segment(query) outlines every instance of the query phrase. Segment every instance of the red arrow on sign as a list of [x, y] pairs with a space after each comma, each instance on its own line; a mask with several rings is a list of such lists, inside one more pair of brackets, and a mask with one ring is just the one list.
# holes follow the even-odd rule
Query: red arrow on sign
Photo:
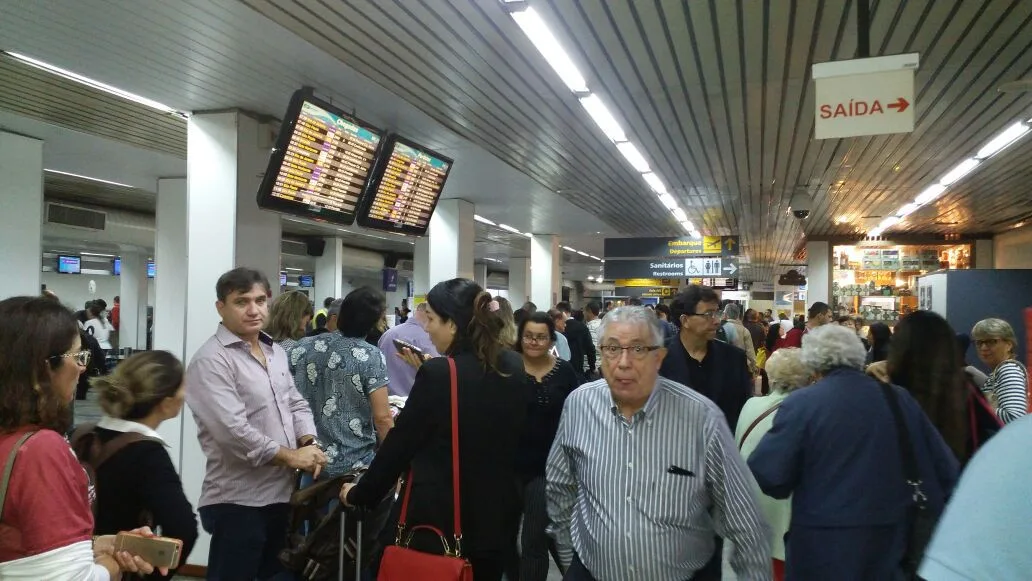
[[888, 108], [897, 109], [897, 112], [903, 112], [909, 107], [909, 103], [904, 97], [899, 97], [895, 103], [891, 103], [885, 106]]

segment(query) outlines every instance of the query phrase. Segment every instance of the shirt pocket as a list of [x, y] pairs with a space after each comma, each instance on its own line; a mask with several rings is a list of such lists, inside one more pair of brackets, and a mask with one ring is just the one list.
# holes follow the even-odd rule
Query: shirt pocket
[[644, 487], [642, 499], [642, 511], [652, 520], [658, 524], [683, 528], [698, 524], [698, 512], [707, 510], [709, 503], [707, 498], [702, 467], [686, 462], [672, 462], [663, 466], [661, 473], [653, 477]]

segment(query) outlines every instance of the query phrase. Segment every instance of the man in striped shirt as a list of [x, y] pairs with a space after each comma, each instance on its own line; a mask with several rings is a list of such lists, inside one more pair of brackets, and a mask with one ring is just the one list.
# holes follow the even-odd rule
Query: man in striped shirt
[[710, 400], [682, 385], [657, 375], [665, 352], [661, 322], [643, 307], [621, 307], [607, 314], [600, 329], [603, 379], [586, 385], [569, 395], [547, 465], [548, 512], [567, 581], [688, 581], [713, 555], [715, 533], [732, 541], [735, 551], [729, 560], [740, 581], [770, 580], [772, 574], [770, 536], [754, 494], [756, 484], [738, 452], [722, 412]]

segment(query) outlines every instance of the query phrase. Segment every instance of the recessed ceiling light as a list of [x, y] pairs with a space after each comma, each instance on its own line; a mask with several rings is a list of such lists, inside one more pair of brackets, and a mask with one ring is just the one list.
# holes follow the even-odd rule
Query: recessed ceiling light
[[939, 184], [943, 186], [949, 186], [961, 179], [976, 168], [981, 163], [978, 159], [970, 158], [961, 162], [940, 179]]

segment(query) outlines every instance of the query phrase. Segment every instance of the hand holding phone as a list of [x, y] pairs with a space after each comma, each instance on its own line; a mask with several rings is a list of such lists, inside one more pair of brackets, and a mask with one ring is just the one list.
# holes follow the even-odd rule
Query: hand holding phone
[[120, 532], [115, 537], [113, 549], [114, 553], [125, 552], [139, 557], [144, 561], [156, 568], [168, 570], [177, 568], [181, 557], [183, 541], [166, 537], [148, 536], [135, 532]]
[[406, 348], [421, 359], [425, 356], [423, 351], [414, 345], [405, 341], [398, 339], [394, 339], [393, 342], [396, 348], [399, 353], [403, 353]]

